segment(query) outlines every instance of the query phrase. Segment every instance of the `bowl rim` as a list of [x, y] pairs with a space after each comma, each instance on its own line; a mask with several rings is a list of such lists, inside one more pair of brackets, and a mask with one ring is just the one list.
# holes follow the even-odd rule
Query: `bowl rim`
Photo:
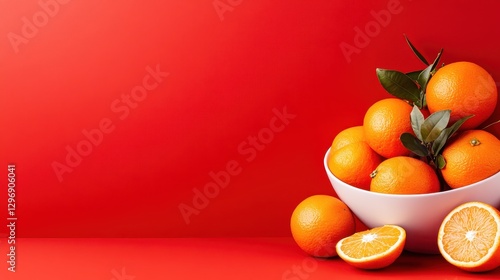
[[432, 193], [418, 194], [390, 194], [374, 192], [356, 187], [346, 183], [337, 178], [330, 170], [328, 166], [328, 157], [330, 153], [331, 148], [330, 146], [324, 156], [323, 161], [324, 167], [326, 172], [338, 181], [347, 186], [355, 191], [359, 191], [359, 192], [381, 197], [392, 198], [396, 197], [401, 198], [407, 197], [408, 198], [417, 198], [434, 197], [445, 196], [449, 194], [455, 193], [466, 192], [470, 189], [475, 187], [485, 181], [490, 180], [495, 177], [500, 176], [500, 171], [482, 180], [469, 185], [454, 189], [444, 191], [440, 191]]

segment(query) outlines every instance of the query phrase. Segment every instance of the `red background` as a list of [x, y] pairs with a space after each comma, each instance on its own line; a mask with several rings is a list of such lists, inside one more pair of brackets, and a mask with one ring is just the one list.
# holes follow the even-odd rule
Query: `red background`
[[[404, 32], [429, 60], [433, 60], [440, 48], [444, 48], [443, 63], [466, 60], [480, 64], [500, 82], [498, 4], [493, 1], [476, 1], [460, 4], [455, 1], [284, 1], [227, 1], [234, 5], [220, 16], [211, 1], [102, 1], [88, 0], [59, 4], [59, 10], [24, 43], [14, 47], [9, 38], [9, 33], [22, 34], [24, 16], [33, 23], [33, 16], [43, 10], [37, 1], [0, 1], [0, 96], [0, 176], [5, 178], [7, 163], [15, 163], [17, 168], [17, 237], [220, 237], [289, 236], [289, 218], [294, 208], [302, 199], [314, 194], [334, 194], [322, 167], [323, 156], [336, 133], [347, 127], [360, 124], [366, 109], [376, 100], [390, 96], [380, 87], [375, 74], [376, 67], [410, 71], [425, 67], [412, 55], [403, 38]], [[68, 145], [73, 148], [86, 139], [81, 130], [97, 130], [102, 119], [109, 119], [114, 127], [88, 155], [59, 181], [52, 165], [55, 161], [64, 164]], [[209, 173], [225, 170], [228, 163], [238, 163], [238, 173], [198, 212], [190, 216], [188, 225], [179, 210], [181, 203], [193, 207], [194, 189], [202, 191], [213, 180]], [[110, 105], [144, 81], [148, 67], [155, 68], [170, 74], [122, 120]], [[363, 30], [375, 21], [374, 13], [387, 9], [389, 2], [398, 9], [379, 29], [374, 29], [366, 44], [347, 59], [339, 48], [342, 42], [355, 46], [356, 28]], [[281, 130], [268, 134], [276, 109], [296, 116]], [[266, 141], [252, 159], [238, 147], [246, 147], [259, 133]], [[6, 209], [7, 191], [2, 191], [0, 198]], [[6, 211], [0, 211], [0, 219], [5, 220]]]

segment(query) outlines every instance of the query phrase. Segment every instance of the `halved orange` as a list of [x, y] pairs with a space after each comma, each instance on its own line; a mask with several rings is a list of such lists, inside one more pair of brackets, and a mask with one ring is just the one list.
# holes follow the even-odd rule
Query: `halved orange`
[[336, 245], [336, 250], [340, 258], [353, 266], [364, 269], [378, 269], [386, 267], [393, 263], [401, 254], [404, 248], [406, 237], [406, 232], [402, 227], [395, 225], [386, 225], [374, 228], [369, 230], [358, 232], [350, 236], [340, 240]]
[[488, 271], [500, 266], [500, 212], [494, 207], [488, 204], [480, 202], [469, 202], [460, 205], [454, 209], [446, 216], [441, 225], [438, 234], [438, 246], [441, 253], [446, 260], [453, 265], [466, 271], [479, 272]]

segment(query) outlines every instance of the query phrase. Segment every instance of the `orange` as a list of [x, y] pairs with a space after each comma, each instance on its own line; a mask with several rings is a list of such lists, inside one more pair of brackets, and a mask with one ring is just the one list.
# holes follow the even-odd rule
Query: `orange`
[[405, 132], [413, 133], [410, 120], [410, 114], [413, 108], [407, 103], [401, 99], [393, 98], [386, 98], [375, 103], [369, 108], [365, 114], [363, 124], [366, 140], [370, 147], [383, 157], [387, 158], [404, 155], [410, 155], [410, 151], [404, 147], [400, 140], [401, 134]]
[[461, 205], [452, 210], [445, 218], [440, 227], [438, 234], [438, 247], [443, 257], [450, 263], [463, 270], [475, 272], [480, 272], [492, 270], [500, 266], [500, 212], [492, 206], [481, 202], [469, 202]]
[[370, 176], [371, 172], [375, 169], [382, 160], [382, 158], [374, 151], [370, 147], [366, 142], [357, 142], [348, 145], [330, 154], [328, 161], [328, 166], [333, 175], [342, 181], [350, 185], [367, 190], [369, 189], [371, 180]]
[[317, 257], [332, 257], [337, 256], [335, 248], [336, 243], [341, 239], [354, 233], [355, 229], [355, 223], [353, 215], [351, 211], [346, 204], [336, 197], [325, 195], [314, 195], [307, 198], [297, 205], [291, 217], [290, 225], [293, 238], [299, 247], [308, 254]]
[[384, 160], [374, 171], [373, 170], [370, 190], [375, 192], [393, 194], [420, 194], [431, 193], [440, 191], [440, 182], [434, 169], [426, 163], [418, 159], [404, 156], [400, 156]]
[[469, 130], [462, 133], [453, 141], [444, 148], [442, 154], [446, 162], [445, 166], [441, 171], [444, 179], [451, 188], [459, 188], [477, 182], [493, 175], [500, 171], [500, 140], [490, 133], [483, 130]]
[[334, 139], [331, 146], [331, 151], [335, 151], [349, 144], [355, 143], [358, 142], [365, 141], [364, 130], [362, 126], [353, 126], [355, 127], [350, 127], [339, 132]]
[[364, 269], [378, 269], [386, 267], [393, 263], [401, 254], [404, 248], [406, 237], [406, 233], [404, 229], [395, 225], [387, 225], [356, 233], [339, 241], [336, 246], [339, 257], [348, 263], [356, 267]]
[[491, 116], [495, 109], [498, 97], [497, 88], [492, 76], [484, 69], [480, 66], [474, 63], [468, 62], [455, 62], [440, 68], [430, 80], [426, 88], [426, 99], [428, 108], [431, 113], [441, 110], [451, 109], [451, 115], [450, 122], [452, 123], [463, 117], [470, 115], [475, 115], [461, 126], [461, 131], [472, 129], [477, 127]]

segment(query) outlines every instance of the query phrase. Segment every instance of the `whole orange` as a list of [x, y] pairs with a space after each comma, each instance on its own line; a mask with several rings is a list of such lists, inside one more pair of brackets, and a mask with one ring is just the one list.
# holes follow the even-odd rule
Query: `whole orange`
[[408, 103], [400, 99], [394, 98], [387, 98], [376, 102], [369, 108], [365, 114], [363, 124], [366, 141], [372, 149], [382, 156], [386, 158], [405, 155], [410, 155], [410, 151], [404, 147], [400, 140], [401, 134], [405, 132], [414, 133], [411, 126], [410, 115], [412, 108]]
[[444, 66], [438, 70], [430, 80], [426, 88], [426, 99], [428, 108], [431, 113], [442, 110], [451, 109], [451, 115], [450, 122], [453, 123], [459, 119], [469, 115], [475, 115], [461, 126], [461, 131], [472, 129], [477, 127], [491, 116], [495, 109], [498, 97], [497, 88], [495, 82], [490, 74], [483, 68], [475, 63], [467, 62], [456, 62]]
[[331, 151], [335, 151], [349, 144], [351, 144], [357, 142], [365, 141], [364, 130], [362, 126], [354, 126], [343, 130], [336, 135], [332, 143], [331, 147]]
[[440, 191], [440, 182], [434, 169], [428, 164], [418, 159], [405, 156], [400, 156], [384, 160], [373, 172], [371, 181], [370, 190], [375, 192], [391, 194], [420, 194], [431, 193]]
[[297, 205], [292, 214], [290, 224], [292, 236], [299, 247], [308, 254], [317, 257], [331, 257], [338, 256], [335, 247], [337, 242], [343, 238], [352, 235], [355, 231], [355, 222], [353, 214], [346, 204], [339, 199], [335, 197], [327, 195], [314, 195], [305, 199]]
[[382, 157], [375, 152], [366, 142], [355, 142], [335, 151], [329, 155], [327, 164], [332, 174], [340, 180], [350, 185], [367, 190], [369, 189], [371, 180], [370, 176], [371, 172], [375, 169], [382, 160]]
[[483, 130], [469, 130], [463, 132], [454, 140], [444, 148], [442, 154], [446, 162], [445, 166], [441, 171], [444, 179], [451, 188], [457, 188], [477, 182], [493, 175], [500, 171], [500, 140], [490, 133]]

